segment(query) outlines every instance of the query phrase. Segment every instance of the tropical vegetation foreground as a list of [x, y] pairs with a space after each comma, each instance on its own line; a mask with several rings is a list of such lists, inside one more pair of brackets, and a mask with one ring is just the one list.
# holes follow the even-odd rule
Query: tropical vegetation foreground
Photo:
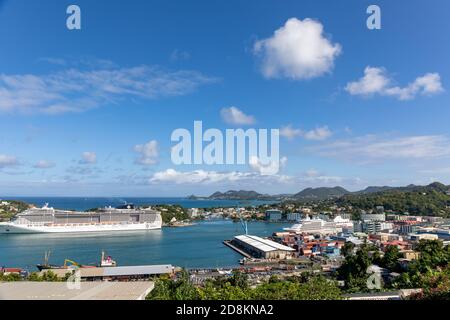
[[[400, 257], [398, 249], [393, 246], [388, 248], [384, 256], [380, 257], [369, 244], [365, 244], [355, 251], [350, 244], [345, 249], [345, 261], [339, 269], [330, 276], [305, 272], [298, 276], [286, 277], [282, 279], [274, 275], [266, 283], [251, 285], [246, 274], [236, 271], [229, 277], [223, 276], [213, 279], [207, 279], [203, 285], [195, 285], [191, 280], [187, 271], [180, 272], [175, 280], [164, 276], [156, 280], [155, 288], [146, 299], [153, 300], [337, 300], [344, 299], [351, 293], [369, 293], [403, 289], [419, 289], [407, 299], [422, 300], [450, 300], [450, 246], [443, 246], [440, 241], [420, 241], [417, 250], [420, 254], [420, 258], [413, 262], [407, 271], [402, 271], [399, 261]], [[377, 264], [392, 271], [398, 271], [401, 275], [390, 283], [381, 283], [380, 289], [372, 290], [368, 288], [367, 283], [369, 276], [367, 270], [372, 264]]]

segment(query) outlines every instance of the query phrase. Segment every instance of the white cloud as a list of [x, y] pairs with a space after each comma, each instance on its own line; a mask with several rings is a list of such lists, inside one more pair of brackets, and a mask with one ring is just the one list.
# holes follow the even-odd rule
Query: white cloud
[[98, 178], [103, 171], [102, 169], [94, 166], [71, 166], [66, 169], [66, 170], [69, 175], [64, 176], [64, 179], [69, 181], [72, 180], [78, 180], [81, 178], [79, 177], [74, 177], [71, 175], [82, 176], [85, 178]]
[[304, 133], [304, 138], [308, 140], [314, 140], [318, 141], [325, 140], [330, 137], [332, 136], [332, 131], [331, 133], [330, 129], [326, 126], [322, 127], [319, 127], [315, 129], [308, 131]]
[[284, 137], [291, 140], [292, 139], [296, 138], [294, 137], [302, 136], [303, 134], [303, 130], [294, 128], [293, 129], [292, 125], [288, 125], [283, 127], [280, 129], [280, 136]]
[[181, 50], [176, 49], [174, 50], [173, 50], [170, 56], [170, 60], [173, 62], [188, 60], [189, 60], [191, 56], [189, 52]]
[[384, 68], [371, 67], [369, 66], [365, 68], [364, 76], [357, 81], [348, 83], [345, 89], [352, 95], [372, 96], [376, 94], [395, 97], [400, 100], [410, 100], [414, 98], [418, 95], [431, 95], [439, 93], [443, 91], [440, 75], [436, 73], [428, 73], [423, 76], [417, 78], [405, 87], [393, 86], [392, 81]]
[[33, 167], [37, 169], [49, 169], [55, 167], [55, 163], [50, 161], [45, 160], [41, 160], [37, 162]]
[[270, 38], [258, 41], [254, 45], [254, 50], [256, 54], [261, 56], [262, 60], [261, 71], [266, 78], [274, 78], [307, 79], [320, 76], [331, 71], [334, 65], [334, 60], [341, 52], [341, 47], [338, 43], [334, 44], [328, 39], [324, 35], [323, 25], [319, 22], [311, 19], [300, 20], [296, 18], [292, 18], [287, 20], [284, 26], [275, 31], [274, 35]]
[[355, 95], [368, 95], [383, 92], [390, 83], [390, 81], [386, 74], [385, 70], [381, 68], [375, 68], [369, 66], [365, 68], [364, 77], [355, 82], [347, 83], [346, 89], [350, 94]]
[[348, 159], [364, 162], [376, 160], [397, 159], [422, 159], [445, 158], [450, 157], [450, 139], [445, 136], [439, 135], [420, 136], [398, 137], [380, 137], [373, 135], [360, 137], [344, 140], [340, 140], [320, 146], [316, 146], [309, 148], [311, 152], [324, 156]]
[[262, 161], [256, 156], [252, 156], [249, 160], [249, 166], [250, 166], [252, 170], [257, 171], [259, 174], [264, 175], [274, 175], [278, 173], [280, 169], [280, 168], [285, 166], [287, 162], [287, 157], [282, 157], [281, 159], [274, 161], [269, 161], [269, 163], [265, 163]]
[[137, 145], [134, 147], [134, 151], [138, 153], [139, 157], [136, 161], [136, 163], [143, 165], [152, 165], [157, 163], [158, 162], [159, 152], [159, 148], [158, 143], [156, 140], [152, 140], [145, 144], [141, 145]]
[[306, 183], [311, 185], [322, 186], [327, 185], [327, 186], [331, 185], [335, 185], [344, 182], [348, 183], [349, 182], [353, 182], [357, 181], [353, 178], [346, 178], [338, 176], [332, 176], [324, 174], [315, 169], [311, 169], [304, 172], [302, 177], [299, 179], [304, 183]]
[[0, 154], [0, 168], [12, 167], [18, 165], [18, 161], [16, 157], [14, 156], [4, 155]]
[[195, 71], [167, 71], [160, 68], [145, 65], [131, 68], [120, 68], [112, 66], [103, 69], [85, 70], [72, 68], [45, 75], [24, 74], [12, 75], [0, 74], [0, 111], [7, 112], [38, 113], [54, 114], [68, 112], [79, 112], [106, 104], [116, 103], [122, 99], [127, 98], [153, 99], [162, 97], [183, 95], [192, 92], [201, 85], [214, 82], [216, 79], [205, 76]]
[[307, 140], [313, 140], [318, 141], [325, 140], [334, 135], [328, 127], [329, 126], [318, 127], [312, 130], [304, 131], [301, 129], [294, 128], [290, 125], [280, 128], [280, 136], [284, 137], [291, 140], [296, 137], [302, 137]]
[[177, 171], [173, 169], [168, 169], [164, 171], [156, 172], [150, 179], [150, 183], [163, 183], [186, 184], [203, 184], [238, 183], [263, 183], [268, 181], [273, 182], [284, 182], [289, 180], [290, 177], [278, 175], [261, 175], [257, 173], [233, 171], [229, 172], [223, 172], [199, 170], [184, 172]]
[[78, 162], [81, 164], [95, 164], [97, 161], [97, 156], [95, 152], [83, 152], [82, 155], [82, 159]]
[[224, 121], [229, 124], [234, 125], [250, 125], [255, 123], [255, 119], [253, 116], [247, 115], [239, 109], [237, 107], [231, 106], [233, 107], [226, 108], [222, 108], [221, 111], [221, 116]]

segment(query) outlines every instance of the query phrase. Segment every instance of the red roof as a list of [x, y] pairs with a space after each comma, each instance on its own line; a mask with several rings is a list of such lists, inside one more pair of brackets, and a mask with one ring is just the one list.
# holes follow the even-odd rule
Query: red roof
[[23, 270], [19, 268], [2, 268], [2, 272], [15, 273], [19, 273]]

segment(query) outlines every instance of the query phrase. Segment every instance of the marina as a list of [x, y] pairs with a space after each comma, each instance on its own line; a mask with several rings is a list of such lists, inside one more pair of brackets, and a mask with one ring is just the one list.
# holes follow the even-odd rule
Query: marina
[[[12, 266], [36, 272], [36, 264], [44, 262], [44, 255], [46, 251], [52, 251], [49, 263], [54, 264], [63, 263], [65, 259], [72, 259], [81, 264], [94, 266], [98, 264], [100, 254], [104, 250], [116, 260], [120, 266], [145, 265], [159, 265], [170, 264], [181, 267], [190, 268], [204, 268], [237, 267], [242, 256], [223, 244], [223, 239], [231, 239], [235, 236], [242, 233], [242, 227], [240, 223], [236, 223], [229, 220], [213, 220], [199, 222], [194, 225], [181, 228], [164, 228], [147, 232], [123, 232], [115, 234], [40, 234], [0, 235], [0, 266]], [[274, 224], [263, 222], [248, 222], [248, 228], [252, 234], [264, 237], [269, 236], [290, 224]]]

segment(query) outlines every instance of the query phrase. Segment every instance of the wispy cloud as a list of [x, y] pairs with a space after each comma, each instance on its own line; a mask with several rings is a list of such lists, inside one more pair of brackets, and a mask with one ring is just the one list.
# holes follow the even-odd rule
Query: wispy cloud
[[297, 137], [302, 137], [307, 140], [311, 140], [320, 141], [325, 140], [331, 137], [334, 133], [326, 126], [318, 127], [314, 129], [307, 131], [298, 128], [294, 128], [291, 124], [280, 128], [280, 136], [284, 137], [291, 140]]
[[332, 136], [332, 133], [328, 126], [322, 126], [324, 127], [319, 127], [312, 130], [308, 131], [304, 133], [304, 138], [308, 140], [313, 140], [320, 141], [325, 140]]
[[443, 89], [439, 73], [428, 73], [416, 79], [405, 87], [394, 86], [391, 78], [387, 74], [386, 70], [383, 68], [371, 67], [369, 66], [365, 68], [363, 77], [356, 81], [348, 83], [345, 89], [348, 92], [352, 95], [369, 96], [377, 95], [391, 96], [401, 100], [409, 100], [413, 99], [418, 95], [432, 95], [437, 94], [443, 91]]
[[95, 164], [97, 161], [97, 156], [95, 152], [83, 152], [82, 154], [82, 158], [79, 162], [79, 164]]
[[66, 171], [68, 174], [63, 177], [64, 179], [71, 180], [75, 180], [79, 181], [81, 177], [86, 178], [95, 178], [100, 176], [104, 171], [104, 170], [98, 167], [94, 166], [86, 166], [78, 165], [76, 166], [71, 166], [66, 169]]
[[360, 162], [376, 161], [390, 159], [426, 159], [445, 158], [450, 157], [450, 140], [447, 136], [439, 135], [396, 137], [382, 137], [374, 135], [369, 135], [350, 139], [336, 141], [318, 146], [309, 147], [308, 150], [316, 154], [323, 156], [353, 160]]
[[41, 160], [37, 162], [33, 167], [37, 169], [49, 169], [54, 167], [57, 165], [54, 162], [46, 160]]
[[3, 168], [18, 166], [19, 162], [16, 156], [4, 155], [0, 154], [0, 169]]
[[175, 62], [180, 61], [189, 60], [191, 56], [189, 52], [177, 49], [173, 50], [170, 56], [170, 61]]
[[18, 74], [12, 75], [0, 74], [0, 111], [9, 112], [57, 114], [67, 112], [78, 112], [108, 104], [116, 103], [125, 98], [152, 99], [163, 97], [184, 95], [196, 90], [199, 86], [217, 81], [217, 79], [203, 75], [199, 72], [186, 70], [176, 71], [168, 71], [158, 67], [145, 65], [129, 68], [120, 68], [112, 66], [105, 68], [87, 70], [72, 68], [44, 75], [28, 74]]
[[61, 58], [47, 57], [43, 57], [38, 59], [40, 60], [38, 61], [54, 65], [62, 66], [66, 66], [67, 65], [67, 61], [66, 60]]
[[302, 136], [304, 133], [304, 131], [295, 127], [294, 129], [292, 125], [286, 125], [288, 126], [283, 126], [280, 130], [280, 136], [284, 137], [290, 140], [294, 139], [294, 138]]
[[138, 164], [147, 166], [156, 164], [158, 162], [159, 152], [159, 146], [157, 141], [156, 140], [152, 140], [145, 144], [139, 145], [134, 146], [134, 151], [139, 154], [139, 156], [136, 160], [137, 165]]

